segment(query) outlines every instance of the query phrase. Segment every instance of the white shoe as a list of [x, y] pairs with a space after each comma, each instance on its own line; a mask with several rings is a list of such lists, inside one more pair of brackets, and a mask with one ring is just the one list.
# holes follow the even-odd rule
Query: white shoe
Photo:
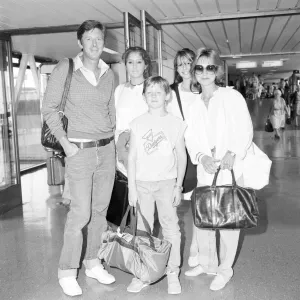
[[210, 288], [213, 291], [217, 291], [223, 289], [228, 282], [229, 282], [233, 275], [233, 272], [231, 275], [227, 275], [219, 273], [213, 280], [211, 283]]
[[127, 291], [131, 293], [138, 293], [144, 288], [148, 286], [150, 284], [147, 284], [143, 282], [139, 279], [137, 278], [133, 278], [131, 282], [127, 288]]
[[196, 256], [190, 256], [188, 259], [188, 265], [191, 267], [195, 267], [199, 265], [198, 256], [199, 255], [194, 255]]
[[167, 272], [168, 288], [168, 294], [173, 294], [171, 295], [180, 294], [182, 290], [178, 275], [176, 272], [169, 272], [168, 274]]
[[205, 271], [201, 265], [199, 265], [195, 267], [194, 268], [187, 271], [185, 273], [186, 276], [193, 277], [197, 276], [203, 273], [205, 273]]
[[114, 282], [115, 282], [115, 277], [107, 272], [102, 265], [98, 265], [90, 269], [86, 269], [85, 272], [86, 276], [93, 278], [99, 281], [100, 283], [105, 284], [110, 284]]
[[82, 290], [79, 285], [75, 277], [66, 277], [59, 279], [59, 283], [62, 288], [64, 293], [69, 296], [75, 296], [80, 295], [82, 294]]

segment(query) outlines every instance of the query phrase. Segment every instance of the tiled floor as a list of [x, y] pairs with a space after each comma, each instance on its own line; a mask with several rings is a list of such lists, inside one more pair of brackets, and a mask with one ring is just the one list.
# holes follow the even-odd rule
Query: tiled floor
[[[110, 269], [116, 277], [117, 282], [109, 286], [102, 285], [84, 275], [83, 268], [79, 273], [79, 282], [83, 289], [83, 295], [74, 299], [96, 300], [129, 299], [143, 300], [155, 299], [248, 300], [296, 300], [300, 299], [300, 186], [299, 182], [300, 164], [300, 131], [291, 127], [286, 129], [281, 140], [275, 140], [271, 134], [262, 131], [268, 106], [269, 99], [257, 104], [250, 103], [249, 108], [252, 114], [255, 128], [255, 141], [273, 160], [270, 182], [269, 186], [258, 192], [260, 212], [260, 226], [256, 229], [245, 231], [241, 237], [239, 251], [234, 269], [235, 273], [230, 283], [221, 291], [213, 292], [208, 289], [212, 276], [201, 275], [195, 278], [186, 278], [183, 273], [187, 268], [187, 258], [191, 237], [191, 211], [189, 202], [184, 200], [179, 209], [180, 224], [182, 232], [183, 266], [180, 278], [183, 290], [181, 295], [173, 296], [167, 294], [167, 282], [165, 278], [156, 284], [146, 288], [141, 293], [134, 295], [126, 292], [126, 288], [132, 277], [116, 269]], [[59, 204], [61, 197], [61, 187], [48, 187], [46, 181], [47, 171], [43, 169], [35, 173], [22, 176], [23, 196], [23, 205], [0, 217], [0, 300], [47, 300], [72, 299], [63, 294], [57, 282], [57, 264], [62, 243], [63, 230], [67, 209]]]

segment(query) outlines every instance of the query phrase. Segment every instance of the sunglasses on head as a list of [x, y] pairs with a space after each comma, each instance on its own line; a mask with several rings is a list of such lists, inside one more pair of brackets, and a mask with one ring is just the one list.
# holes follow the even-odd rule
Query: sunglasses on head
[[218, 69], [218, 66], [214, 65], [207, 65], [204, 69], [204, 66], [202, 65], [195, 65], [194, 71], [198, 74], [202, 74], [204, 71], [205, 68], [207, 70], [205, 71], [209, 74], [215, 74]]

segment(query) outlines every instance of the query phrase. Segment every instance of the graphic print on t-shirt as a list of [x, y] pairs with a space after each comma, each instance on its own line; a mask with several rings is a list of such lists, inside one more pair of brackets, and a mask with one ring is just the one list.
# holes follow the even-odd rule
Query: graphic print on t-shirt
[[146, 141], [144, 144], [144, 148], [146, 153], [149, 155], [157, 150], [159, 145], [163, 140], [167, 140], [167, 139], [164, 133], [161, 131], [156, 134], [153, 133], [152, 129], [150, 129], [142, 138], [146, 140]]

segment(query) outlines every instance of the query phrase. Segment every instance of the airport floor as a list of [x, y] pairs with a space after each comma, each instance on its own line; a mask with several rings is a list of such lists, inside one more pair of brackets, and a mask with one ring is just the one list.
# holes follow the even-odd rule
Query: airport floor
[[[88, 300], [113, 300], [118, 299], [127, 300], [170, 299], [229, 300], [300, 300], [300, 182], [299, 178], [300, 168], [300, 130], [291, 125], [286, 127], [280, 140], [275, 140], [273, 134], [264, 132], [263, 127], [269, 108], [270, 99], [247, 103], [252, 116], [255, 131], [254, 142], [269, 155], [273, 162], [269, 185], [256, 193], [259, 199], [260, 217], [259, 227], [242, 232], [234, 269], [234, 276], [225, 288], [216, 292], [210, 291], [209, 286], [213, 277], [206, 275], [190, 278], [183, 274], [188, 269], [187, 261], [191, 237], [192, 223], [190, 201], [183, 201], [178, 210], [182, 235], [183, 264], [180, 278], [182, 289], [182, 295], [167, 295], [167, 278], [144, 289], [138, 294], [131, 294], [126, 291], [126, 287], [130, 283], [132, 276], [116, 269], [109, 269], [116, 278], [116, 283], [109, 285], [103, 285], [85, 276], [83, 267], [79, 272], [78, 280], [83, 290], [83, 295], [73, 298]], [[67, 209], [59, 204], [61, 200], [61, 187], [48, 187], [46, 168], [22, 177], [23, 205], [12, 210], [0, 217], [0, 300], [49, 300], [72, 299], [62, 292], [57, 280], [57, 265], [62, 244], [63, 232]]]

